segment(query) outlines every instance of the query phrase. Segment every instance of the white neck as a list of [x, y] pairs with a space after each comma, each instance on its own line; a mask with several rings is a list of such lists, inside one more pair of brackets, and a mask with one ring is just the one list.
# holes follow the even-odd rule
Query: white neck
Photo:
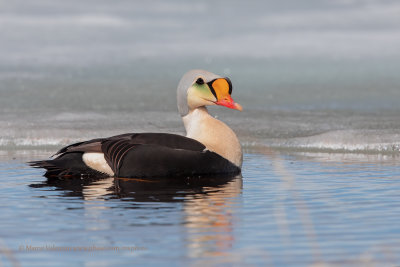
[[207, 149], [220, 155], [241, 168], [242, 163], [242, 153], [241, 146], [237, 137], [233, 131], [224, 123], [214, 118], [210, 115], [205, 107], [201, 107], [190, 111], [187, 115], [182, 118], [187, 133], [187, 137], [194, 139], [205, 145]]

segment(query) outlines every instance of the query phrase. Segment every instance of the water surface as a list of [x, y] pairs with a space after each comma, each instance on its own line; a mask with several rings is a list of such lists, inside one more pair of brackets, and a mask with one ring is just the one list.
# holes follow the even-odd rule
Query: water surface
[[[224, 180], [212, 179], [206, 181], [190, 180], [180, 183], [109, 178], [97, 180], [48, 180], [40, 175], [43, 171], [27, 167], [23, 161], [45, 155], [49, 152], [39, 151], [35, 153], [14, 153], [2, 155], [0, 197], [2, 217], [1, 224], [2, 247], [7, 249], [11, 255], [2, 254], [1, 259], [6, 265], [13, 266], [13, 260], [23, 266], [61, 265], [66, 266], [76, 265], [81, 266], [94, 265], [111, 266], [131, 264], [212, 265], [220, 264], [235, 265], [310, 265], [318, 263], [338, 265], [400, 264], [400, 244], [399, 211], [400, 169], [398, 158], [340, 154], [330, 154], [317, 155], [308, 153], [282, 154], [269, 151], [245, 154], [242, 177]], [[26, 251], [26, 245], [56, 247], [119, 247], [120, 251]], [[123, 251], [122, 247], [135, 247], [134, 251]]]

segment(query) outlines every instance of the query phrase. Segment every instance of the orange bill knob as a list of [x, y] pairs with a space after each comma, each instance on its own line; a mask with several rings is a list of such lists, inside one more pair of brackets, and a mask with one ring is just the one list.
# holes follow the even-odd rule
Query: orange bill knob
[[216, 103], [215, 104], [223, 106], [241, 111], [243, 110], [242, 106], [234, 101], [231, 96], [230, 94], [232, 90], [231, 84], [230, 83], [227, 79], [223, 78], [218, 78], [211, 82], [210, 86], [214, 92], [213, 92], [217, 99]]

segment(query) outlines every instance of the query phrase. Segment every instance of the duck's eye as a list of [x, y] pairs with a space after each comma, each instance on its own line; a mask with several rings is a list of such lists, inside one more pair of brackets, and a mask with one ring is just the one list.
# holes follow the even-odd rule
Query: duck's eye
[[200, 85], [204, 84], [204, 82], [203, 78], [198, 78], [196, 81], [196, 83]]

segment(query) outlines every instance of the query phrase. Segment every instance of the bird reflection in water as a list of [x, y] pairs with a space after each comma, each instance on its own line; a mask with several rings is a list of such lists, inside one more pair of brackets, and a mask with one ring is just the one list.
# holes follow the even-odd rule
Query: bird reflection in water
[[242, 183], [241, 177], [233, 180], [225, 184], [222, 189], [210, 187], [205, 187], [205, 195], [191, 195], [187, 196], [184, 207], [186, 228], [188, 233], [188, 248], [190, 257], [215, 256], [226, 256], [227, 251], [231, 251], [234, 241], [233, 229], [234, 227], [234, 206], [238, 204], [236, 196], [241, 193]]
[[[177, 223], [183, 225], [187, 233], [186, 239], [181, 241], [186, 243], [188, 257], [204, 257], [223, 256], [230, 251], [234, 243], [234, 210], [239, 201], [242, 187], [242, 175], [234, 177], [210, 177], [178, 179], [149, 179], [113, 178], [97, 179], [93, 178], [77, 179], [48, 179], [43, 183], [29, 185], [35, 188], [41, 188], [52, 187], [61, 192], [60, 196], [67, 197], [78, 197], [84, 199], [84, 207], [91, 214], [99, 209], [110, 208], [106, 205], [99, 205], [99, 200], [103, 201], [119, 199], [125, 203], [131, 202], [135, 208], [149, 207], [143, 203], [155, 202], [168, 203], [172, 202], [181, 203], [184, 214], [177, 219]], [[130, 206], [123, 205], [124, 209]], [[92, 205], [94, 200], [97, 205]]]

